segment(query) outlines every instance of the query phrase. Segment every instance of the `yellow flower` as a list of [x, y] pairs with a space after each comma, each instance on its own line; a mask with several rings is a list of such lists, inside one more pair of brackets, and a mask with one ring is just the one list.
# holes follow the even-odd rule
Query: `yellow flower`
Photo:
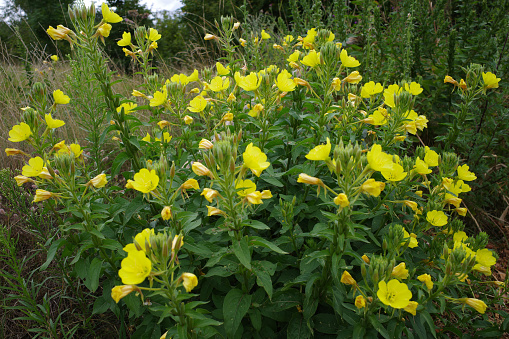
[[201, 139], [201, 141], [199, 143], [199, 149], [212, 149], [213, 147], [213, 143], [207, 139]]
[[138, 97], [144, 97], [142, 98], [148, 99], [148, 97], [143, 93], [137, 90], [133, 90], [132, 93], [133, 96]]
[[448, 218], [446, 214], [442, 211], [433, 210], [428, 212], [427, 211], [427, 215], [426, 220], [434, 226], [443, 226], [447, 224], [448, 220]]
[[487, 89], [494, 88], [498, 88], [499, 86], [498, 84], [501, 79], [502, 78], [497, 78], [496, 75], [490, 72], [484, 73], [483, 71], [482, 75], [484, 83], [484, 87]]
[[250, 143], [246, 148], [245, 152], [243, 154], [244, 167], [249, 168], [255, 175], [259, 177], [263, 170], [264, 170], [270, 166], [270, 163], [266, 161], [267, 157], [259, 148]]
[[98, 33], [103, 37], [109, 37], [112, 27], [110, 24], [106, 23], [102, 24], [97, 30]]
[[152, 99], [150, 99], [150, 106], [152, 107], [156, 107], [165, 104], [167, 100], [167, 91], [165, 86], [163, 90], [164, 91], [156, 91], [154, 94]]
[[428, 174], [432, 172], [432, 170], [428, 168], [428, 164], [424, 161], [417, 157], [416, 162], [414, 166], [414, 169], [418, 174], [423, 175]]
[[27, 177], [20, 175], [19, 175], [15, 177], [14, 178], [18, 186], [22, 186], [25, 183], [29, 182], [33, 182], [35, 181]]
[[23, 166], [22, 171], [22, 175], [28, 177], [40, 177], [44, 179], [51, 179], [52, 177], [48, 172], [47, 168], [45, 167], [44, 166], [44, 162], [42, 158], [40, 157], [34, 157], [36, 158], [31, 158], [28, 163], [28, 165]]
[[119, 114], [123, 108], [124, 111], [124, 114], [128, 115], [129, 114], [137, 107], [137, 104], [130, 102], [126, 103], [122, 103], [116, 110]]
[[458, 214], [458, 215], [462, 216], [466, 216], [468, 210], [466, 209], [468, 208], [456, 208], [455, 210]]
[[[155, 235], [154, 229], [148, 228], [146, 228], [135, 236], [133, 243], [136, 246], [134, 247], [137, 251], [139, 250], [145, 252], [143, 253], [147, 253], [148, 248], [150, 248], [150, 237], [151, 235]], [[124, 251], [128, 252], [133, 248], [131, 247], [126, 247], [128, 246], [124, 247]]]
[[29, 138], [32, 134], [31, 130], [29, 125], [22, 121], [19, 125], [15, 125], [9, 132], [9, 136], [8, 140], [12, 142], [20, 142], [25, 140]]
[[370, 81], [363, 86], [361, 90], [361, 97], [364, 98], [369, 98], [374, 95], [382, 92], [383, 90], [383, 86], [379, 83], [374, 84], [376, 83], [374, 81]]
[[261, 36], [262, 40], [266, 40], [271, 38], [271, 37], [267, 32], [266, 34], [265, 30], [262, 30], [261, 32]]
[[346, 49], [343, 49], [341, 52], [340, 57], [342, 64], [345, 67], [352, 68], [356, 67], [360, 65], [360, 62], [353, 57], [352, 56], [348, 56]]
[[363, 261], [367, 264], [370, 264], [370, 260], [368, 256], [364, 254], [362, 257]]
[[475, 265], [474, 265], [473, 269], [481, 272], [488, 276], [491, 275], [491, 266], [495, 265], [496, 263], [496, 258], [494, 257], [492, 252], [488, 249], [484, 248], [485, 249], [481, 249], [477, 250], [476, 255], [476, 260], [477, 264]]
[[53, 129], [55, 129], [64, 125], [65, 125], [65, 122], [62, 120], [57, 119], [53, 119], [51, 116], [51, 114], [45, 114], [45, 120], [48, 127], [48, 128]]
[[125, 32], [123, 32], [122, 39], [117, 42], [117, 45], [122, 47], [127, 46], [129, 46], [131, 43], [131, 33]]
[[208, 41], [211, 40], [218, 39], [218, 37], [212, 34], [208, 33], [204, 36], [204, 40]]
[[398, 279], [407, 279], [409, 275], [409, 273], [407, 269], [406, 268], [406, 264], [403, 262], [393, 268], [391, 275], [392, 276]]
[[110, 10], [106, 3], [103, 3], [101, 7], [103, 18], [104, 21], [108, 23], [117, 23], [123, 20], [119, 15]]
[[181, 188], [185, 190], [188, 189], [193, 189], [197, 190], [199, 189], [199, 185], [196, 179], [187, 179], [181, 186]]
[[474, 298], [460, 298], [462, 299], [457, 299], [460, 301], [475, 309], [478, 312], [482, 314], [484, 314], [487, 308], [487, 305], [481, 300]]
[[376, 171], [380, 171], [380, 172], [385, 170], [390, 169], [393, 163], [392, 156], [382, 151], [381, 145], [377, 144], [373, 144], [372, 148], [367, 153], [367, 159], [369, 164], [372, 169]]
[[149, 193], [157, 188], [159, 182], [159, 178], [154, 170], [149, 171], [148, 169], [142, 168], [139, 172], [134, 175], [134, 181], [131, 183], [133, 188], [143, 193]]
[[456, 86], [458, 86], [458, 82], [455, 80], [450, 76], [446, 75], [444, 79], [444, 83], [450, 83]]
[[124, 297], [126, 296], [135, 290], [136, 290], [136, 286], [132, 285], [119, 285], [121, 286], [116, 286], [112, 289], [111, 294], [112, 299], [117, 303]]
[[57, 55], [53, 55], [50, 57], [53, 61], [57, 62], [55, 61], [59, 61], [57, 60], [59, 59]]
[[6, 147], [5, 152], [7, 156], [22, 155], [29, 156], [28, 154], [18, 149], [11, 148], [7, 148]]
[[121, 268], [118, 273], [121, 279], [124, 284], [133, 285], [139, 284], [143, 282], [151, 273], [152, 265], [151, 261], [146, 256], [144, 251], [129, 251], [127, 257], [122, 260], [121, 264]]
[[340, 206], [344, 208], [350, 205], [350, 203], [346, 194], [342, 193], [340, 193], [335, 199], [334, 197], [334, 202], [335, 204]]
[[222, 215], [226, 214], [225, 213], [219, 209], [211, 206], [207, 206], [208, 212], [207, 216]]
[[38, 202], [50, 199], [51, 198], [55, 197], [55, 198], [59, 196], [58, 194], [50, 192], [45, 190], [39, 189], [37, 189], [36, 192], [33, 202]]
[[408, 306], [412, 297], [412, 294], [408, 287], [405, 283], [400, 283], [397, 279], [392, 279], [387, 283], [384, 281], [379, 281], [377, 295], [381, 302], [387, 305], [397, 309], [402, 309]]
[[204, 188], [201, 194], [202, 195], [203, 195], [208, 202], [212, 203], [214, 198], [216, 198], [219, 193], [216, 190], [208, 188]]
[[229, 78], [227, 78], [225, 77], [224, 79], [218, 76], [214, 78], [213, 78], [210, 83], [209, 86], [210, 90], [211, 90], [215, 92], [219, 92], [228, 89], [230, 82]]
[[310, 67], [314, 67], [320, 64], [320, 55], [319, 51], [317, 54], [316, 50], [312, 50], [305, 56], [304, 57], [301, 62], [303, 64]]
[[53, 92], [53, 96], [55, 104], [63, 104], [61, 105], [67, 104], [70, 102], [70, 98], [66, 95], [60, 90], [56, 90]]
[[150, 28], [147, 36], [146, 37], [147, 39], [154, 42], [160, 39], [161, 38], [161, 34], [159, 34], [157, 30], [153, 28]]
[[260, 104], [256, 104], [248, 113], [251, 117], [255, 118], [263, 111], [264, 107], [264, 106]]
[[304, 173], [300, 173], [298, 178], [297, 181], [298, 183], [302, 183], [311, 184], [317, 185], [321, 187], [325, 187], [325, 186], [322, 180], [318, 178], [314, 177], [312, 177]]
[[329, 158], [329, 155], [331, 150], [331, 146], [330, 139], [327, 137], [325, 145], [321, 145], [317, 146], [311, 150], [309, 152], [306, 156], [306, 158], [310, 160], [314, 160], [318, 161], [323, 160], [323, 161]]
[[273, 196], [270, 190], [263, 190], [261, 193], [261, 198], [264, 199], [269, 199], [273, 197]]
[[149, 133], [147, 132], [146, 136], [143, 138], [142, 137], [142, 141], [149, 142], [151, 142], [151, 137]]
[[228, 66], [225, 68], [221, 63], [217, 62], [216, 61], [216, 65], [217, 73], [218, 75], [223, 76], [228, 75], [230, 72], [230, 66]]
[[240, 38], [239, 41], [241, 44], [241, 46], [245, 47], [247, 41], [244, 39]]
[[87, 186], [93, 185], [96, 188], [100, 188], [104, 187], [107, 183], [107, 182], [106, 174], [104, 173], [101, 174], [100, 174], [91, 179], [87, 184]]
[[422, 282], [424, 282], [428, 290], [431, 291], [433, 288], [434, 284], [431, 279], [431, 276], [428, 274], [423, 274], [419, 276], [418, 275], [417, 279]]
[[182, 119], [184, 119], [184, 123], [187, 125], [189, 125], [193, 123], [194, 119], [188, 115], [187, 115]]
[[236, 72], [234, 76], [235, 79], [238, 85], [246, 91], [255, 91], [260, 86], [262, 79], [261, 75], [259, 78], [256, 73], [252, 72], [247, 76], [244, 77], [240, 76], [240, 72]]
[[355, 84], [359, 83], [362, 79], [362, 77], [358, 71], [353, 71], [355, 72], [350, 73], [347, 77], [342, 80], [345, 81], [349, 83]]
[[402, 89], [397, 84], [393, 84], [393, 85], [388, 86], [388, 88], [384, 90], [384, 103], [394, 109], [395, 105], [394, 97], [399, 95], [401, 93]]
[[189, 292], [195, 287], [198, 285], [198, 280], [196, 276], [194, 274], [190, 273], [183, 273], [181, 277], [182, 281], [183, 281], [183, 285], [187, 292]]
[[193, 172], [197, 175], [200, 176], [208, 176], [212, 177], [212, 174], [210, 170], [205, 166], [199, 162], [193, 162], [192, 167]]
[[365, 299], [362, 295], [360, 295], [356, 297], [355, 302], [355, 306], [359, 309], [360, 309], [364, 308], [366, 304]]
[[163, 220], [168, 220], [172, 218], [171, 206], [165, 206], [161, 212], [161, 217], [162, 215]]
[[73, 32], [68, 28], [62, 25], [58, 25], [56, 30], [54, 27], [50, 26], [49, 27], [46, 32], [49, 34], [52, 39], [56, 40], [60, 40], [64, 39], [71, 43], [72, 44], [73, 42], [69, 36], [67, 34]]
[[277, 80], [275, 81], [276, 85], [281, 92], [289, 92], [294, 90], [296, 86], [294, 82], [291, 78], [291, 74], [285, 69], [277, 76]]
[[404, 311], [408, 312], [415, 316], [416, 315], [416, 311], [418, 304], [418, 302], [412, 301], [410, 301], [408, 305], [404, 308]]
[[251, 193], [255, 192], [256, 190], [256, 184], [250, 180], [246, 179], [248, 180], [237, 180], [235, 187], [238, 195], [244, 197]]
[[402, 166], [398, 164], [394, 163], [393, 163], [388, 167], [384, 168], [381, 172], [384, 177], [387, 181], [397, 182], [402, 180], [406, 177], [407, 173], [408, 172], [404, 172], [404, 170]]
[[294, 62], [298, 61], [298, 60], [300, 56], [300, 52], [301, 51], [297, 50], [295, 51], [291, 54], [289, 56], [287, 59], [288, 62]]
[[343, 271], [340, 281], [342, 283], [348, 285], [353, 285], [353, 286], [357, 285], [357, 283], [353, 277], [352, 277], [348, 271]]
[[465, 81], [463, 80], [465, 79], [461, 79], [459, 85], [460, 88], [464, 90], [466, 90], [467, 89], [467, 85]]
[[257, 191], [253, 191], [255, 192], [248, 193], [245, 198], [251, 204], [262, 204], [262, 196], [261, 192]]
[[465, 181], [472, 181], [477, 179], [476, 175], [472, 172], [469, 171], [469, 166], [466, 164], [462, 165], [457, 168], [458, 178]]
[[378, 182], [371, 178], [362, 184], [361, 189], [362, 192], [367, 193], [375, 197], [378, 197], [385, 187], [385, 183], [381, 182]]
[[404, 231], [404, 236], [402, 244], [405, 244], [408, 240], [406, 239], [410, 239], [409, 245], [407, 246], [410, 248], [414, 248], [418, 246], [417, 236], [413, 233], [409, 234], [406, 230], [402, 230]]
[[417, 95], [421, 93], [422, 93], [423, 89], [421, 88], [420, 84], [413, 82], [409, 85], [408, 83], [405, 83], [405, 90], [413, 95]]
[[424, 160], [427, 164], [429, 166], [438, 166], [439, 156], [436, 152], [432, 150], [427, 146], [425, 148], [425, 155]]
[[205, 108], [207, 104], [207, 101], [200, 95], [191, 100], [189, 104], [190, 106], [188, 107], [189, 111], [194, 112], [202, 112]]

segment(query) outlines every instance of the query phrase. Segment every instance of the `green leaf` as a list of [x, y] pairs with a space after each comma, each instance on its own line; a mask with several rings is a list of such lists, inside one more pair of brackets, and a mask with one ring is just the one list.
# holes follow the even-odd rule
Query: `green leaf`
[[314, 328], [319, 332], [327, 334], [336, 334], [339, 329], [339, 325], [337, 319], [335, 318], [337, 317], [332, 314], [323, 313], [319, 313], [312, 317], [313, 320]]
[[129, 155], [125, 152], [121, 152], [121, 153], [117, 155], [112, 164], [111, 171], [111, 175], [112, 177], [118, 174], [122, 166], [126, 161], [130, 159]]
[[265, 224], [264, 223], [257, 220], [249, 220], [243, 223], [244, 227], [245, 226], [251, 227], [255, 229], [262, 230], [266, 230], [271, 228]]
[[102, 260], [98, 258], [94, 258], [88, 269], [87, 276], [85, 282], [84, 282], [88, 289], [89, 288], [93, 293], [97, 290], [99, 283], [100, 274], [102, 266], [103, 261]]
[[279, 187], [284, 187], [284, 184], [280, 181], [277, 179], [272, 177], [268, 177], [262, 176], [261, 179], [262, 179], [268, 183], [274, 186]]
[[292, 317], [288, 325], [287, 334], [287, 339], [306, 339], [311, 337], [311, 332], [306, 323], [306, 322], [300, 313], [295, 313]]
[[373, 326], [384, 338], [388, 339], [390, 338], [389, 334], [385, 328], [378, 320], [374, 315], [370, 315], [368, 318]]
[[262, 320], [261, 313], [259, 309], [251, 309], [248, 314], [249, 316], [254, 329], [257, 331], [260, 331], [262, 326]]
[[249, 248], [247, 237], [247, 236], [243, 238], [240, 241], [235, 239], [232, 242], [232, 248], [235, 255], [239, 260], [241, 264], [245, 266], [247, 269], [251, 270], [251, 254]]
[[42, 265], [41, 264], [40, 270], [43, 271], [47, 268], [53, 259], [56, 253], [59, 248], [67, 243], [65, 239], [61, 238], [53, 242], [48, 250], [47, 254], [47, 258], [46, 262]]
[[92, 314], [100, 314], [105, 312], [109, 309], [110, 305], [109, 301], [108, 301], [102, 296], [95, 300], [93, 307], [93, 311]]
[[258, 286], [264, 288], [268, 295], [270, 300], [272, 299], [273, 289], [271, 277], [274, 273], [276, 268], [276, 265], [270, 262], [266, 261], [256, 261], [252, 263], [253, 267], [253, 271], [257, 277], [257, 282]]
[[241, 290], [237, 289], [231, 289], [225, 297], [223, 304], [223, 308], [224, 326], [228, 337], [232, 338], [237, 330], [243, 318], [249, 309], [251, 302], [252, 296], [244, 294]]
[[284, 251], [280, 249], [280, 248], [269, 241], [263, 238], [255, 236], [251, 236], [249, 242], [250, 240], [250, 244], [256, 246], [260, 246], [271, 249], [271, 250], [281, 254], [286, 254], [288, 253]]

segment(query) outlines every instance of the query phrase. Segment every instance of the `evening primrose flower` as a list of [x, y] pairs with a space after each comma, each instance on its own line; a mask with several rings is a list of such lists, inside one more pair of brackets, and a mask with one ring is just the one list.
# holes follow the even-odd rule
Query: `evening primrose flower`
[[344, 67], [350, 68], [354, 68], [359, 66], [360, 64], [360, 62], [353, 57], [352, 56], [348, 56], [346, 49], [343, 49], [340, 54], [340, 56], [341, 62]]
[[369, 166], [374, 170], [380, 172], [385, 170], [390, 169], [393, 163], [392, 156], [382, 151], [381, 145], [377, 144], [373, 144], [372, 148], [367, 153], [367, 158]]
[[491, 266], [495, 265], [496, 263], [496, 258], [494, 257], [492, 252], [488, 249], [484, 248], [485, 249], [481, 249], [477, 250], [476, 255], [476, 260], [477, 264], [475, 265], [474, 265], [473, 269], [481, 272], [488, 276], [491, 275]]
[[405, 90], [413, 95], [419, 95], [423, 90], [419, 84], [415, 82], [411, 82], [410, 84], [406, 83], [405, 84]]
[[101, 173], [90, 180], [86, 185], [87, 186], [93, 185], [95, 188], [100, 188], [104, 187], [107, 183], [106, 173]]
[[497, 78], [496, 75], [490, 72], [484, 73], [483, 71], [482, 75], [484, 83], [484, 87], [487, 89], [494, 88], [498, 88], [499, 86], [498, 84], [501, 79], [502, 78]]
[[155, 170], [150, 171], [146, 168], [142, 168], [139, 172], [134, 175], [134, 181], [131, 183], [133, 188], [143, 193], [149, 193], [157, 188], [159, 182], [159, 178], [157, 175]]
[[425, 148], [425, 155], [424, 160], [428, 166], [438, 166], [439, 158], [439, 157], [438, 153], [433, 150], [431, 150], [427, 145]]
[[391, 275], [392, 276], [398, 279], [407, 279], [409, 275], [408, 269], [406, 269], [406, 264], [403, 262], [393, 268]]
[[181, 277], [182, 281], [182, 283], [186, 291], [189, 292], [195, 287], [198, 285], [198, 280], [196, 276], [194, 274], [190, 273], [183, 273]]
[[42, 158], [40, 157], [34, 157], [36, 158], [31, 158], [28, 163], [28, 165], [23, 166], [22, 171], [22, 175], [28, 177], [40, 177], [44, 179], [52, 179], [52, 177], [49, 173], [46, 167], [44, 167], [44, 162]]
[[478, 312], [482, 314], [484, 314], [487, 308], [487, 305], [481, 300], [474, 298], [460, 298], [462, 299], [458, 299], [458, 301], [462, 302], [469, 306], [473, 308]]
[[201, 141], [199, 143], [199, 149], [212, 149], [214, 145], [213, 144], [210, 140], [206, 139], [201, 139]]
[[252, 193], [256, 191], [256, 184], [250, 180], [248, 179], [246, 180], [237, 180], [236, 182], [235, 189], [237, 190], [237, 194], [240, 196], [244, 197], [251, 193]]
[[205, 166], [199, 162], [193, 162], [192, 167], [192, 169], [195, 174], [199, 176], [208, 176], [212, 178], [213, 178], [213, 176], [210, 170]]
[[103, 37], [109, 37], [112, 27], [110, 24], [106, 23], [104, 23], [97, 29], [97, 33], [101, 35]]
[[458, 86], [459, 85], [457, 81], [452, 78], [451, 76], [447, 75], [446, 75], [444, 79], [444, 83], [450, 83], [456, 86]]
[[401, 93], [402, 89], [397, 84], [393, 84], [393, 85], [388, 86], [388, 88], [384, 90], [384, 103], [394, 109], [395, 105], [394, 97], [399, 95]]
[[55, 60], [55, 62], [59, 60], [58, 56], [57, 55], [53, 55], [50, 57], [54, 62]]
[[220, 76], [225, 76], [229, 74], [230, 72], [230, 66], [224, 67], [220, 62], [216, 62], [216, 66], [217, 74]]
[[30, 156], [27, 153], [22, 151], [18, 149], [11, 148], [7, 148], [6, 147], [5, 152], [7, 156], [21, 155]]
[[412, 301], [410, 301], [408, 305], [404, 308], [404, 311], [408, 312], [415, 316], [416, 315], [416, 311], [418, 304], [418, 302]]
[[215, 198], [218, 196], [219, 192], [216, 190], [208, 188], [204, 188], [201, 194], [202, 195], [203, 195], [208, 202], [212, 203], [214, 198]]
[[310, 67], [314, 67], [320, 64], [320, 53], [315, 50], [311, 50], [306, 56], [305, 55], [301, 61], [301, 63], [305, 65]]
[[60, 90], [56, 90], [53, 92], [53, 96], [55, 104], [60, 104], [64, 105], [69, 103], [71, 99]]
[[404, 228], [403, 232], [404, 232], [403, 242], [401, 243], [402, 245], [404, 244], [410, 239], [408, 246], [410, 248], [414, 248], [418, 246], [418, 243], [416, 234], [412, 233], [410, 235]]
[[259, 177], [263, 170], [264, 170], [270, 166], [270, 163], [266, 161], [267, 157], [259, 148], [250, 143], [246, 148], [245, 152], [243, 154], [244, 167], [249, 168], [255, 175]]
[[207, 216], [222, 215], [226, 214], [221, 210], [215, 207], [211, 206], [207, 206], [208, 212]]
[[428, 274], [423, 274], [419, 276], [418, 275], [417, 279], [425, 284], [428, 290], [431, 291], [433, 288], [434, 284], [431, 279], [431, 276]]
[[193, 189], [197, 190], [199, 189], [199, 185], [196, 179], [187, 179], [181, 186], [181, 188], [185, 190], [189, 189]]
[[217, 40], [218, 38], [218, 37], [212, 34], [208, 33], [204, 36], [204, 40], [208, 41], [211, 40]]
[[248, 193], [245, 197], [246, 200], [251, 204], [262, 204], [262, 196], [261, 192], [257, 191], [253, 191], [255, 192]]
[[188, 125], [192, 124], [194, 120], [193, 118], [188, 115], [186, 115], [183, 119], [185, 124]]
[[398, 281], [397, 279], [392, 279], [387, 283], [384, 281], [380, 281], [378, 284], [378, 288], [377, 295], [381, 302], [386, 305], [390, 306], [397, 309], [402, 309], [408, 306], [412, 297], [412, 294], [407, 285]]
[[448, 221], [448, 218], [446, 214], [442, 211], [432, 210], [434, 211], [431, 211], [427, 212], [426, 220], [431, 224], [434, 226], [438, 226], [440, 227], [446, 225]]
[[419, 174], [421, 175], [425, 175], [431, 173], [432, 171], [432, 170], [428, 168], [428, 164], [424, 161], [417, 157], [416, 162], [414, 166], [414, 170]]
[[476, 175], [472, 172], [469, 171], [469, 166], [466, 164], [462, 165], [457, 168], [458, 178], [465, 181], [472, 181], [477, 179]]
[[378, 197], [385, 187], [385, 183], [375, 181], [375, 179], [371, 178], [364, 182], [361, 187], [361, 191], [365, 193], [369, 194], [375, 197]]
[[406, 176], [408, 172], [404, 172], [404, 168], [400, 165], [395, 163], [393, 163], [389, 166], [384, 168], [381, 172], [381, 173], [387, 181], [395, 182], [403, 180]]
[[466, 209], [468, 208], [455, 208], [455, 210], [458, 214], [458, 215], [462, 216], [466, 216], [468, 210]]
[[461, 79], [459, 85], [459, 86], [462, 90], [466, 90], [467, 89], [467, 85], [464, 79]]
[[360, 82], [362, 79], [362, 77], [358, 71], [353, 71], [355, 72], [350, 73], [347, 77], [342, 80], [352, 84], [356, 84]]
[[121, 264], [121, 268], [118, 273], [123, 283], [129, 285], [134, 285], [142, 283], [151, 273], [152, 265], [151, 261], [146, 256], [144, 251], [130, 251], [125, 259], [122, 260]]
[[208, 86], [209, 86], [210, 90], [211, 90], [215, 92], [219, 92], [228, 89], [230, 82], [229, 78], [224, 78], [224, 79], [218, 76], [214, 78], [213, 78]]
[[123, 108], [124, 112], [124, 114], [128, 115], [129, 114], [133, 112], [133, 111], [137, 106], [137, 104], [131, 102], [127, 102], [120, 105], [116, 110], [119, 114]]
[[379, 83], [374, 84], [376, 83], [374, 81], [370, 81], [363, 86], [361, 90], [361, 97], [364, 98], [369, 98], [374, 95], [382, 92], [383, 90], [383, 86]]
[[137, 289], [138, 288], [134, 285], [119, 285], [121, 286], [116, 286], [112, 289], [111, 294], [112, 299], [117, 303], [124, 297], [126, 296]]
[[253, 91], [257, 90], [260, 85], [261, 85], [262, 77], [258, 77], [257, 73], [253, 72], [252, 72], [248, 75], [244, 77], [240, 76], [240, 72], [236, 72], [234, 76], [236, 83], [242, 88], [246, 91]]
[[22, 121], [19, 125], [15, 125], [9, 132], [9, 136], [8, 140], [12, 142], [20, 142], [25, 140], [29, 138], [32, 134], [32, 132], [29, 125]]
[[299, 183], [312, 184], [317, 185], [321, 187], [325, 187], [325, 185], [321, 179], [314, 177], [308, 175], [304, 173], [300, 173], [298, 178], [297, 181]]
[[340, 206], [344, 208], [350, 205], [350, 203], [346, 194], [342, 193], [340, 193], [335, 199], [334, 197], [334, 202], [335, 204]]
[[58, 198], [59, 196], [59, 194], [53, 193], [42, 189], [38, 189], [36, 190], [36, 194], [34, 197], [33, 203], [42, 201], [47, 200], [51, 198]]
[[131, 43], [131, 33], [129, 32], [125, 32], [124, 30], [122, 37], [122, 39], [117, 42], [117, 45], [122, 47], [129, 46]]
[[150, 99], [150, 104], [149, 102], [150, 107], [156, 107], [165, 104], [167, 100], [167, 92], [166, 87], [162, 90], [164, 91], [156, 91], [154, 94], [152, 99]]
[[147, 36], [146, 37], [147, 39], [153, 42], [157, 41], [161, 38], [161, 34], [159, 34], [157, 30], [153, 28], [150, 28]]
[[298, 50], [294, 51], [292, 54], [291, 53], [287, 59], [288, 62], [297, 62], [299, 59], [300, 55], [300, 51]]
[[69, 36], [67, 35], [73, 32], [68, 28], [62, 25], [58, 25], [56, 29], [54, 27], [50, 26], [49, 27], [46, 31], [49, 36], [54, 40], [61, 40], [63, 39], [67, 41], [72, 44], [73, 42]]
[[172, 218], [171, 206], [165, 206], [161, 212], [161, 216], [163, 220], [168, 220]]
[[352, 277], [348, 271], [343, 271], [340, 281], [342, 283], [348, 285], [356, 286], [357, 284], [356, 280]]
[[48, 127], [48, 128], [53, 129], [55, 129], [64, 125], [65, 125], [65, 122], [63, 120], [55, 119], [52, 118], [51, 114], [45, 114], [45, 120]]
[[364, 308], [366, 304], [365, 299], [362, 295], [358, 295], [355, 300], [355, 306], [359, 309], [360, 309]]
[[111, 10], [109, 8], [107, 4], [105, 3], [103, 3], [101, 7], [102, 14], [103, 16], [103, 20], [108, 23], [117, 23], [123, 20], [120, 16]]
[[326, 144], [317, 146], [311, 150], [309, 152], [306, 156], [307, 159], [312, 160], [319, 161], [323, 161], [329, 158], [329, 156], [331, 149], [331, 145], [330, 140], [327, 136], [326, 140]]
[[296, 86], [294, 82], [291, 78], [291, 74], [285, 69], [279, 74], [278, 75], [276, 81], [275, 80], [276, 85], [281, 92], [289, 92], [294, 90]]

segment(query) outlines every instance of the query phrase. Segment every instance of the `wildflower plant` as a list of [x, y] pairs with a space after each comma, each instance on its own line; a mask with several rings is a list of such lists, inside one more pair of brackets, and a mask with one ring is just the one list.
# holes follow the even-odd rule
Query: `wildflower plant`
[[[112, 75], [101, 53], [99, 40], [105, 39], [121, 18], [103, 3], [101, 21], [96, 25], [94, 6], [77, 5], [68, 10], [75, 30], [58, 26], [47, 31], [53, 38], [66, 40], [90, 59], [103, 96], [107, 125], [103, 127], [102, 140], [112, 138], [118, 149], [110, 169], [97, 174], [81, 147], [59, 139], [57, 132], [66, 122], [57, 109], [73, 99], [56, 90], [51, 99], [45, 85], [35, 84], [31, 103], [9, 134], [10, 141], [31, 144], [32, 154], [9, 147], [6, 154], [28, 158], [16, 182], [36, 184], [35, 202], [44, 201], [62, 220], [53, 238], [47, 240], [48, 256], [46, 268], [55, 257], [68, 258], [71, 269], [95, 295], [94, 312], [112, 311], [123, 320], [136, 325], [136, 336], [160, 335], [179, 338], [292, 336], [297, 331], [307, 338], [316, 333], [356, 337], [396, 337], [436, 331], [431, 316], [451, 310], [459, 314], [467, 306], [481, 315], [489, 311], [484, 296], [466, 295], [467, 278], [474, 284], [491, 274], [497, 255], [486, 247], [487, 235], [467, 236], [462, 220], [468, 212], [462, 200], [477, 176], [454, 153], [439, 152], [424, 145], [418, 134], [427, 127], [428, 118], [417, 109], [422, 88], [415, 80], [387, 85], [365, 80], [356, 68], [361, 64], [330, 30], [311, 28], [304, 37], [276, 36], [265, 30], [255, 37], [246, 35], [232, 18], [223, 18], [216, 34], [207, 34], [204, 40], [221, 45], [227, 56], [210, 68], [175, 74], [166, 79], [149, 65], [160, 36], [154, 28], [136, 27], [134, 33], [124, 32], [117, 44], [140, 67], [144, 82], [127, 97], [114, 93]], [[257, 66], [264, 58], [244, 64], [246, 48], [269, 45], [281, 56], [278, 65]], [[499, 78], [486, 72], [483, 90], [495, 89]]]

